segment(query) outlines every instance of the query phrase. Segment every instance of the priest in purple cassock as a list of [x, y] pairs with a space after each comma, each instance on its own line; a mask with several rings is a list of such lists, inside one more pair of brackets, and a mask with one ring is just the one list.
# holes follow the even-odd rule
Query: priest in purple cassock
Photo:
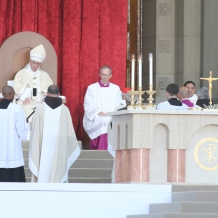
[[91, 140], [90, 143], [90, 149], [97, 150], [107, 150], [108, 146], [108, 140], [107, 135], [108, 125], [112, 117], [106, 115], [107, 112], [115, 111], [122, 101], [122, 97], [120, 88], [116, 85], [110, 82], [109, 82], [112, 76], [112, 69], [107, 66], [103, 66], [100, 70], [100, 81], [90, 85], [87, 90], [85, 95], [84, 104], [84, 109], [85, 113], [83, 119], [83, 124], [84, 128]]

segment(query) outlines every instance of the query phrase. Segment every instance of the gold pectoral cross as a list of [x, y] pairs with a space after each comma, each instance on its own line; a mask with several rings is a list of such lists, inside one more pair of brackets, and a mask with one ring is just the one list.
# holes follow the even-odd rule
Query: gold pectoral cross
[[209, 92], [210, 100], [209, 104], [212, 105], [212, 81], [214, 80], [218, 80], [218, 78], [212, 78], [212, 71], [210, 71], [210, 77], [208, 78], [201, 78], [199, 79], [206, 80], [209, 82]]

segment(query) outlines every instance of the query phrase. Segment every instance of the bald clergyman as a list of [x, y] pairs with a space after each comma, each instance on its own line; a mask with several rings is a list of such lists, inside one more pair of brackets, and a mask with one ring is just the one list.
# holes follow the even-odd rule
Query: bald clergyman
[[180, 86], [178, 97], [181, 102], [189, 107], [193, 107], [195, 106], [193, 102], [190, 101], [189, 96], [189, 92], [187, 87], [183, 86], [181, 88]]
[[72, 120], [69, 110], [62, 102], [62, 100], [59, 96], [59, 89], [56, 85], [52, 85], [48, 87], [47, 95], [44, 102], [39, 104], [37, 107], [31, 123], [31, 131], [29, 153], [29, 167], [32, 173], [32, 182], [54, 183], [53, 182], [59, 183], [68, 182], [68, 172], [71, 166], [80, 154], [80, 150], [73, 127]]
[[24, 169], [24, 161], [21, 140], [26, 141], [27, 137], [26, 132], [27, 125], [25, 115], [22, 108], [18, 105], [12, 103], [15, 94], [14, 89], [10, 86], [6, 86], [2, 88], [2, 92], [4, 99], [0, 103], [0, 162], [0, 182], [26, 182], [25, 178]]

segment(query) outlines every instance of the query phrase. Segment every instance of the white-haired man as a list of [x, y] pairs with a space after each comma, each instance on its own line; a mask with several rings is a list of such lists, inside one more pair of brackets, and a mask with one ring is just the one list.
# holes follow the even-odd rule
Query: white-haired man
[[121, 104], [122, 98], [121, 92], [119, 86], [109, 82], [112, 76], [112, 72], [111, 68], [107, 66], [103, 66], [100, 70], [99, 77], [100, 75], [100, 81], [88, 86], [85, 97], [84, 102], [84, 108], [85, 112], [83, 120], [83, 125], [85, 130], [91, 139], [90, 144], [90, 149], [97, 150], [107, 150], [108, 146], [108, 140], [107, 135], [108, 125], [112, 117], [106, 115], [107, 112], [111, 112], [116, 110], [116, 108]]
[[49, 75], [40, 68], [42, 63], [46, 57], [46, 52], [42, 44], [30, 50], [30, 60], [29, 62], [24, 69], [20, 70], [16, 75], [14, 81], [14, 89], [16, 93], [16, 94], [19, 98], [17, 103], [23, 107], [26, 117], [27, 117], [32, 113], [34, 108], [36, 107], [38, 103], [42, 101], [42, 91], [47, 89], [53, 83]]

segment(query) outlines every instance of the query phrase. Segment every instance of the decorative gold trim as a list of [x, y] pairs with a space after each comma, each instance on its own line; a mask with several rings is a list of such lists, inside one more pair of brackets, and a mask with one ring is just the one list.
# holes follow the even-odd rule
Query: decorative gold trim
[[[210, 167], [203, 165], [203, 163], [199, 160], [199, 156], [198, 155], [199, 149], [203, 143], [208, 142], [214, 142], [218, 144], [218, 139], [212, 138], [204, 138], [206, 139], [202, 139], [196, 146], [194, 152], [194, 156], [195, 160], [199, 167], [203, 168], [202, 169], [210, 171], [218, 169], [218, 165], [214, 166], [215, 167]], [[210, 152], [208, 152], [209, 157], [211, 155], [213, 154]], [[218, 160], [216, 157], [216, 162]], [[215, 157], [211, 156], [214, 158], [215, 158]]]

